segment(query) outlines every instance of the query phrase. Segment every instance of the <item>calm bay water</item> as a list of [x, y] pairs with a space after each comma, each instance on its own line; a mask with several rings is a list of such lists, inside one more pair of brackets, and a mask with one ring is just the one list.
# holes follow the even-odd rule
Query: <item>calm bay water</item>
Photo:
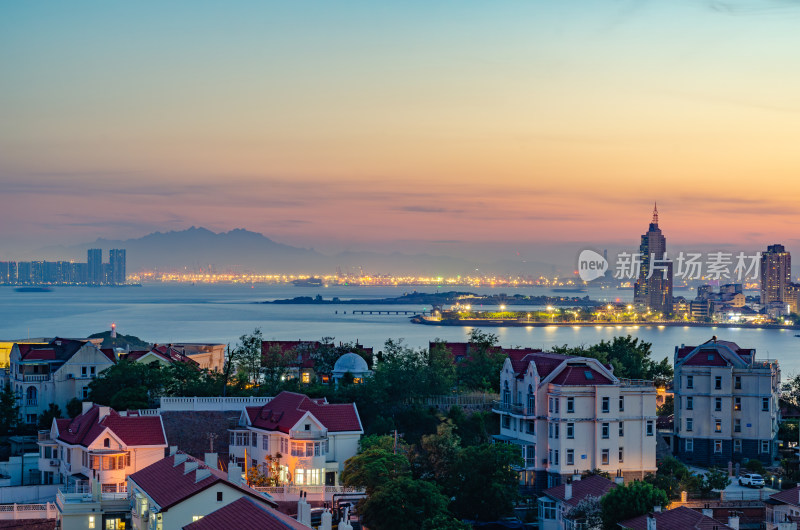
[[[281, 340], [314, 340], [331, 335], [338, 341], [357, 341], [379, 349], [387, 338], [403, 338], [411, 346], [422, 347], [435, 338], [456, 341], [465, 340], [469, 327], [411, 325], [406, 316], [352, 315], [352, 309], [402, 309], [421, 310], [422, 306], [299, 305], [261, 305], [253, 302], [321, 294], [324, 298], [361, 299], [397, 296], [415, 289], [408, 287], [297, 287], [290, 285], [218, 285], [146, 284], [141, 287], [119, 288], [57, 287], [50, 293], [17, 293], [10, 287], [0, 287], [0, 340], [59, 335], [77, 337], [105, 330], [115, 321], [120, 333], [132, 334], [153, 342], [235, 342], [239, 336], [259, 326], [266, 338]], [[780, 360], [784, 377], [800, 371], [800, 339], [794, 330], [771, 330], [635, 326], [606, 326], [602, 327], [485, 328], [499, 336], [502, 345], [546, 348], [562, 344], [591, 344], [620, 335], [630, 334], [652, 343], [656, 358], [672, 357], [675, 345], [703, 343], [714, 335], [758, 350], [758, 357]], [[444, 288], [487, 294], [497, 293], [541, 295], [554, 294], [545, 288]], [[630, 301], [632, 291], [596, 290], [588, 293], [593, 299]], [[417, 288], [429, 293], [433, 288]]]

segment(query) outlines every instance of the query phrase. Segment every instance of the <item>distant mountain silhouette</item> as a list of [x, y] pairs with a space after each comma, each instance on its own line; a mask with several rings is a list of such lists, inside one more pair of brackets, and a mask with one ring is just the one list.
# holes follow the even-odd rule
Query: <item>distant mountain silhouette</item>
[[153, 270], [169, 271], [186, 269], [194, 271], [209, 270], [216, 272], [298, 273], [315, 274], [333, 273], [337, 267], [346, 272], [356, 271], [360, 268], [369, 273], [434, 275], [471, 274], [478, 268], [482, 271], [493, 270], [499, 273], [532, 274], [541, 268], [541, 263], [503, 263], [492, 268], [492, 259], [479, 263], [459, 258], [426, 254], [404, 254], [397, 252], [386, 254], [371, 252], [344, 252], [334, 255], [324, 255], [312, 249], [296, 247], [276, 242], [259, 233], [239, 228], [226, 232], [216, 233], [205, 228], [193, 226], [183, 231], [155, 232], [136, 239], [120, 240], [98, 239], [94, 242], [70, 247], [50, 247], [41, 251], [45, 259], [74, 259], [85, 260], [87, 248], [101, 248], [104, 252], [104, 261], [108, 261], [108, 249], [113, 248], [125, 248], [127, 252], [128, 271]]

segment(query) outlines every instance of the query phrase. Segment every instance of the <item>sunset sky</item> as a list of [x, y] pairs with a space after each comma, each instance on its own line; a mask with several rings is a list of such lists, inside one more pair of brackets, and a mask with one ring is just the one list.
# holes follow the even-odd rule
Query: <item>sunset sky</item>
[[552, 1], [254, 2], [92, 2], [3, 2], [0, 15], [0, 261], [46, 245], [82, 243], [100, 237], [121, 239], [197, 225], [220, 231], [244, 226], [281, 242], [333, 252], [348, 249], [401, 250], [451, 254], [475, 252], [522, 253], [532, 256], [584, 245], [636, 245], [657, 199], [664, 229], [672, 245], [760, 248], [777, 241], [800, 253], [800, 2], [789, 0]]

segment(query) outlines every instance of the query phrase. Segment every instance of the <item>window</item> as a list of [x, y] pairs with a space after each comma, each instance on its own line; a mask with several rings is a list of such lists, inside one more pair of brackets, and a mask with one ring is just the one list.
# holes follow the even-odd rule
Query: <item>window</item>
[[688, 432], [692, 432], [693, 430], [693, 418], [686, 418], [686, 431]]
[[554, 465], [559, 465], [559, 450], [554, 450]]
[[721, 411], [722, 409], [722, 398], [720, 397], [716, 397], [715, 400], [715, 411]]
[[540, 507], [539, 511], [542, 519], [551, 520], [555, 520], [556, 516], [556, 505], [554, 501], [550, 500], [547, 500], [543, 497], [539, 499]]
[[87, 376], [88, 370], [87, 372], [88, 367], [86, 366], [82, 366], [81, 369], [81, 376], [85, 378]]
[[508, 381], [505, 381], [504, 384], [503, 394], [502, 398], [503, 404], [505, 407], [509, 407], [511, 404], [511, 393], [509, 387]]
[[691, 397], [687, 397], [686, 400], [686, 410], [693, 410], [693, 398]]
[[549, 438], [558, 439], [559, 437], [559, 424], [554, 422], [550, 422], [549, 425]]
[[216, 498], [217, 502], [222, 502], [223, 500], [223, 491], [222, 493], [221, 491], [216, 493]]
[[258, 445], [258, 434], [256, 433], [251, 433], [251, 446], [253, 447], [257, 447]]
[[618, 461], [619, 463], [623, 463], [624, 461], [624, 449], [623, 447], [619, 447], [618, 450]]
[[717, 419], [716, 421], [715, 419], [715, 432], [722, 432], [722, 420]]
[[[559, 405], [560, 399], [556, 397], [550, 397], [549, 400], [549, 412], [555, 414], [559, 413]], [[568, 406], [568, 413], [569, 411], [569, 404]]]
[[733, 442], [733, 451], [739, 453], [743, 452], [742, 451], [742, 440], [736, 438]]
[[769, 411], [770, 409], [770, 398], [766, 397], [762, 399], [762, 411]]
[[96, 368], [95, 366], [91, 366], [90, 369], [90, 375], [93, 379], [96, 375]]
[[721, 390], [722, 377], [720, 376], [715, 376], [715, 389], [719, 390], [720, 388]]
[[567, 449], [566, 452], [566, 465], [574, 465], [574, 450], [572, 449]]
[[714, 440], [714, 453], [722, 453], [722, 440]]
[[620, 437], [624, 437], [624, 422], [620, 421], [618, 425], [618, 436]]
[[529, 385], [527, 400], [527, 411], [528, 415], [535, 415], [535, 393], [534, 393], [531, 385]]
[[82, 399], [88, 399], [89, 393], [89, 387], [87, 386], [83, 386], [82, 389]]
[[280, 440], [280, 451], [283, 455], [288, 454], [289, 448], [289, 444], [288, 439], [282, 437]]
[[296, 456], [301, 457], [305, 456], [305, 448], [303, 443], [297, 442], [291, 442], [291, 456]]
[[503, 419], [502, 421], [503, 425], [502, 426], [507, 429], [510, 428], [510, 417], [506, 415], [503, 415]]
[[574, 413], [574, 398], [572, 397], [568, 397], [567, 400], [567, 413]]
[[269, 451], [269, 435], [264, 434], [266, 435], [262, 435], [262, 450], [267, 451]]
[[192, 521], [194, 522], [198, 521], [204, 517], [199, 515], [195, 515], [193, 516], [192, 517]]
[[620, 412], [624, 411], [624, 396], [619, 396], [619, 410]]
[[685, 451], [688, 452], [693, 452], [693, 439], [690, 438], [685, 440]]
[[526, 433], [529, 434], [535, 434], [535, 422], [531, 420], [526, 422]]
[[601, 409], [603, 413], [609, 413], [610, 409], [610, 398], [608, 397], [603, 397], [602, 400], [602, 409]]
[[574, 423], [567, 423], [566, 426], [566, 435], [567, 439], [574, 439]]
[[736, 389], [740, 389], [742, 388], [741, 383], [741, 376], [735, 376], [734, 381], [734, 388]]
[[90, 529], [94, 529], [95, 527], [95, 515], [94, 517], [93, 515], [88, 517], [88, 528]]
[[125, 455], [121, 455], [117, 457], [117, 469], [123, 469], [125, 466]]
[[766, 440], [762, 440], [760, 443], [760, 452], [763, 453], [769, 453], [770, 451], [770, 441]]
[[310, 457], [314, 456], [314, 444], [312, 443], [306, 443], [305, 446], [305, 455], [306, 457]]
[[601, 456], [601, 464], [604, 465], [609, 465], [609, 453], [610, 453], [609, 449], [602, 449]]
[[741, 432], [741, 419], [737, 419], [739, 418], [735, 419], [734, 420], [734, 432], [738, 433]]
[[741, 398], [739, 397], [735, 397], [734, 400], [734, 411], [741, 411]]
[[608, 439], [610, 434], [610, 424], [608, 423], [603, 423], [602, 426], [601, 431], [603, 440], [604, 439]]
[[125, 465], [129, 467], [131, 464], [130, 450], [125, 453]]
[[693, 376], [689, 375], [688, 377], [687, 375], [687, 389], [693, 389]]
[[646, 435], [649, 436], [653, 436], [654, 434], [654, 424], [653, 420], [648, 420], [646, 424]]

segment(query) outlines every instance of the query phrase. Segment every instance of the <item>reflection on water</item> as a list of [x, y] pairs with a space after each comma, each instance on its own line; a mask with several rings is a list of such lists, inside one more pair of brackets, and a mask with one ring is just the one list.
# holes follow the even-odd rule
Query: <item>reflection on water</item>
[[[49, 293], [15, 293], [11, 287], [0, 287], [0, 340], [46, 336], [82, 336], [107, 329], [115, 321], [119, 332], [162, 343], [184, 341], [235, 342], [239, 336], [260, 326], [265, 337], [284, 340], [315, 339], [331, 335], [338, 341], [359, 341], [366, 345], [380, 347], [387, 338], [403, 338], [412, 346], [422, 347], [435, 338], [450, 340], [464, 340], [470, 327], [429, 326], [411, 325], [406, 316], [386, 315], [352, 315], [352, 309], [398, 309], [395, 307], [344, 305], [261, 305], [253, 302], [271, 299], [321, 295], [325, 298], [376, 298], [396, 296], [415, 289], [407, 287], [358, 287], [304, 288], [282, 285], [182, 285], [148, 284], [140, 288], [102, 288], [58, 287]], [[784, 376], [800, 371], [800, 338], [794, 336], [795, 330], [769, 330], [650, 326], [643, 325], [615, 326], [568, 327], [551, 326], [541, 327], [487, 328], [489, 332], [496, 333], [503, 345], [548, 348], [554, 345], [588, 345], [620, 335], [630, 334], [652, 343], [657, 358], [672, 357], [675, 346], [703, 343], [714, 335], [758, 350], [758, 357], [780, 360]], [[441, 288], [489, 294], [498, 293], [539, 295], [551, 293], [544, 289]], [[588, 293], [594, 298], [617, 295], [625, 300], [632, 294], [624, 290], [609, 294], [605, 291]]]

